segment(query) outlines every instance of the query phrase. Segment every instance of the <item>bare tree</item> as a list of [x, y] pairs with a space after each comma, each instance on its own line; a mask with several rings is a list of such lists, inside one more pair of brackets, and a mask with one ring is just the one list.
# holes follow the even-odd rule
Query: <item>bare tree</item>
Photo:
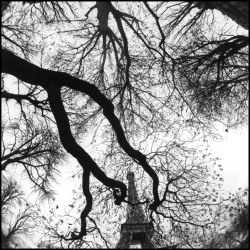
[[231, 199], [231, 204], [229, 204], [227, 208], [228, 208], [229, 215], [231, 218], [230, 225], [223, 236], [224, 244], [230, 248], [236, 247], [243, 248], [248, 248], [249, 242], [249, 204], [247, 204], [248, 193], [248, 189], [245, 189], [240, 192], [237, 192]]
[[8, 181], [7, 178], [3, 175], [1, 175], [1, 181], [2, 185], [1, 194], [1, 213], [2, 215], [5, 214], [6, 210], [10, 209], [11, 207], [16, 205], [21, 205], [21, 204], [23, 200], [23, 193], [24, 192], [20, 191], [20, 187], [17, 183], [13, 178], [10, 178]]
[[30, 180], [33, 184], [34, 190], [39, 192], [41, 198], [48, 198], [53, 196], [53, 191], [50, 187], [51, 183], [55, 182], [56, 180], [55, 176], [59, 174], [59, 171], [55, 168], [55, 164], [59, 164], [63, 161], [64, 155], [56, 138], [53, 134], [52, 130], [43, 128], [27, 120], [26, 123], [14, 120], [9, 124], [2, 125], [2, 154], [1, 158], [2, 170], [6, 170], [10, 166], [21, 165], [23, 168], [23, 172]]
[[185, 228], [180, 228], [173, 232], [179, 239], [179, 246], [186, 248], [218, 249], [233, 248], [247, 248], [248, 244], [249, 232], [248, 204], [247, 203], [248, 193], [248, 189], [246, 188], [239, 192], [229, 194], [227, 201], [214, 208], [214, 211], [216, 216], [215, 223], [208, 226], [209, 227], [201, 228], [189, 226]]
[[[219, 191], [223, 180], [220, 174], [221, 166], [217, 164], [217, 158], [212, 158], [207, 151], [208, 138], [218, 138], [213, 121], [222, 121], [227, 127], [246, 122], [245, 115], [247, 108], [248, 93], [247, 82], [248, 72], [246, 67], [248, 38], [244, 35], [239, 35], [235, 30], [229, 33], [229, 38], [225, 38], [225, 32], [221, 31], [217, 38], [214, 31], [208, 29], [209, 25], [205, 24], [207, 17], [213, 15], [212, 7], [202, 2], [159, 2], [120, 3], [116, 2], [11, 2], [2, 4], [2, 58], [3, 66], [1, 72], [18, 79], [13, 81], [14, 88], [10, 88], [7, 78], [2, 79], [2, 96], [7, 104], [14, 100], [17, 105], [20, 123], [24, 123], [24, 131], [15, 137], [15, 127], [11, 129], [15, 139], [21, 138], [18, 147], [15, 143], [5, 148], [9, 150], [4, 159], [4, 166], [14, 162], [23, 166], [34, 184], [44, 191], [51, 175], [51, 169], [59, 169], [58, 159], [63, 155], [57, 141], [59, 140], [66, 151], [77, 160], [82, 169], [79, 173], [82, 179], [81, 190], [85, 198], [82, 202], [80, 218], [75, 218], [79, 225], [77, 229], [71, 229], [64, 234], [58, 233], [56, 226], [46, 225], [57, 236], [56, 241], [78, 244], [86, 243], [84, 236], [93, 232], [102, 237], [97, 225], [98, 211], [93, 208], [103, 206], [106, 216], [110, 215], [111, 208], [115, 210], [114, 204], [121, 207], [121, 213], [125, 213], [124, 204], [128, 203], [127, 197], [126, 172], [130, 170], [136, 171], [141, 200], [151, 220], [155, 223], [158, 233], [162, 234], [164, 222], [168, 221], [170, 228], [183, 233], [183, 225], [191, 225], [195, 227], [204, 228], [215, 222], [216, 214], [210, 212], [212, 206], [217, 206], [223, 202], [219, 197]], [[205, 38], [194, 42], [202, 28], [206, 30]], [[227, 119], [237, 113], [237, 123], [231, 124]], [[88, 144], [86, 139], [88, 135], [93, 135], [92, 144]], [[36, 174], [39, 165], [44, 175]], [[245, 22], [234, 18], [241, 25], [245, 26]], [[8, 111], [8, 124], [13, 124]], [[237, 103], [237, 111], [233, 110], [233, 103]], [[218, 7], [225, 14], [232, 16], [222, 8]], [[30, 124], [36, 125], [38, 129], [31, 128]], [[176, 37], [179, 43], [171, 42]], [[96, 216], [93, 220], [91, 213]]]

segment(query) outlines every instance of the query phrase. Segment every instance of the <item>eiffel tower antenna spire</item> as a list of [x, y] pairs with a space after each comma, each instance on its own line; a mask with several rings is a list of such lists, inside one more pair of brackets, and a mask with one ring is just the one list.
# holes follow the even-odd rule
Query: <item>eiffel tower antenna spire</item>
[[140, 204], [132, 205], [139, 202], [134, 180], [134, 173], [129, 171], [127, 175], [128, 183], [128, 197], [129, 205], [128, 203], [126, 222], [121, 225], [121, 235], [116, 248], [120, 249], [129, 248], [140, 246], [140, 248], [147, 248], [151, 249], [155, 247], [154, 246], [151, 241], [153, 234], [154, 229], [153, 228], [153, 224], [149, 222]]

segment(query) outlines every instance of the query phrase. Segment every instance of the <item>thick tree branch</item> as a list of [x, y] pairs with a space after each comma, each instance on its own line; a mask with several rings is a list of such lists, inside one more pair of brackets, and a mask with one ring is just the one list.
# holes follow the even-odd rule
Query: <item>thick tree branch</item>
[[60, 88], [56, 87], [48, 91], [49, 102], [53, 113], [56, 120], [59, 133], [60, 139], [64, 147], [71, 155], [75, 157], [83, 168], [85, 170], [91, 171], [96, 178], [105, 185], [114, 189], [119, 188], [121, 192], [120, 198], [116, 202], [119, 206], [121, 202], [126, 196], [126, 185], [121, 182], [112, 179], [107, 177], [105, 173], [101, 170], [95, 162], [90, 156], [82, 147], [78, 145], [73, 136], [71, 132], [68, 118], [61, 99]]
[[198, 2], [194, 2], [198, 8], [212, 9], [216, 9], [220, 11], [223, 15], [225, 15], [229, 17], [244, 28], [249, 30], [249, 1], [226, 1], [228, 2], [220, 1], [200, 1]]
[[83, 192], [86, 198], [86, 205], [84, 209], [81, 214], [81, 231], [77, 237], [80, 238], [81, 238], [86, 235], [86, 218], [92, 209], [93, 200], [92, 197], [90, 190], [89, 181], [90, 175], [90, 171], [88, 170], [84, 170], [83, 175], [83, 179], [82, 184]]
[[[114, 105], [100, 92], [96, 86], [85, 81], [76, 78], [68, 74], [49, 70], [43, 69], [20, 58], [3, 48], [2, 53], [2, 61], [3, 63], [2, 72], [11, 74], [21, 80], [34, 85], [39, 85], [47, 90], [52, 111], [56, 119], [61, 141], [66, 150], [76, 157], [82, 166], [85, 166], [86, 162], [92, 166], [90, 170], [96, 178], [106, 185], [105, 181], [109, 187], [111, 178], [106, 179], [106, 176], [87, 153], [76, 143], [71, 133], [68, 119], [61, 100], [60, 89], [62, 86], [66, 86], [77, 91], [79, 91], [88, 95], [98, 104], [103, 108], [103, 113], [112, 126], [117, 136], [118, 143], [127, 154], [132, 158], [138, 161], [143, 168], [153, 180], [153, 189], [154, 201], [149, 208], [154, 210], [159, 206], [160, 202], [158, 191], [159, 181], [158, 176], [148, 163], [145, 155], [131, 147], [126, 138], [122, 127], [118, 119], [114, 113]], [[124, 199], [124, 193], [122, 195]]]

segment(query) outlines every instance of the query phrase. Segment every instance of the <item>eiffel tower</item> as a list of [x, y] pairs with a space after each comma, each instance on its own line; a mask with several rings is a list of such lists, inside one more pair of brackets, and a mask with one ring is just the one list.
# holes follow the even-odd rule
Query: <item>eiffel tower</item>
[[[142, 208], [140, 204], [135, 206], [129, 204], [127, 210], [127, 215], [126, 222], [121, 225], [121, 235], [116, 248], [120, 249], [137, 248], [148, 249], [155, 248], [151, 241], [152, 236], [154, 231], [153, 224], [148, 221]], [[134, 204], [138, 202], [138, 197], [134, 181], [134, 173], [129, 171], [127, 175], [128, 183], [128, 201]]]

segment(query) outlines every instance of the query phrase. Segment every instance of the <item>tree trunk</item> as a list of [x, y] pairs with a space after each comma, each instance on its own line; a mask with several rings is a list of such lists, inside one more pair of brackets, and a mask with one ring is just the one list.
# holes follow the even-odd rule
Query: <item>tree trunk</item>
[[1, 1], [1, 17], [3, 13], [5, 10], [6, 10], [9, 5], [10, 1]]
[[215, 9], [219, 10], [222, 14], [227, 16], [229, 17], [238, 24], [244, 28], [248, 30], [249, 28], [249, 1], [203, 1], [197, 3], [202, 3], [203, 7], [210, 9]]

